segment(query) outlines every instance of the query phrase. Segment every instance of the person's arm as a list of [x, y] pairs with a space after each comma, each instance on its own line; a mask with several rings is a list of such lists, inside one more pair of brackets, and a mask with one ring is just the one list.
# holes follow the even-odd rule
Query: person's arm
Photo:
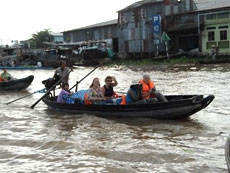
[[105, 91], [104, 87], [102, 87], [100, 88], [101, 96], [104, 100], [105, 98]]

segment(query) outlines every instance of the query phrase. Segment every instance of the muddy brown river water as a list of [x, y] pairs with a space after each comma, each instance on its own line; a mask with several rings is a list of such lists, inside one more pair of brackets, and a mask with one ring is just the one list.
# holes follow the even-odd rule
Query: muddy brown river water
[[[31, 74], [35, 76], [33, 83], [27, 90], [18, 92], [0, 92], [0, 172], [13, 173], [17, 172], [24, 173], [47, 173], [45, 172], [54, 173], [61, 172], [65, 173], [88, 172], [157, 172], [164, 173], [168, 172], [173, 173], [204, 173], [202, 172], [221, 173], [228, 172], [224, 156], [224, 147], [226, 139], [223, 135], [228, 135], [230, 131], [230, 64], [224, 64], [220, 65], [210, 65], [183, 67], [139, 68], [113, 67], [99, 68], [79, 84], [79, 89], [84, 89], [88, 87], [94, 77], [99, 77], [102, 85], [106, 75], [112, 75], [116, 76], [119, 84], [115, 89], [122, 92], [126, 91], [132, 82], [136, 82], [146, 73], [150, 74], [155, 83], [158, 90], [165, 94], [201, 94], [205, 95], [214, 94], [216, 99], [205, 109], [193, 115], [188, 119], [180, 121], [162, 121], [150, 119], [106, 119], [90, 115], [76, 115], [60, 112], [50, 111], [42, 101], [33, 110], [29, 107], [43, 95], [38, 93], [7, 106], [5, 103], [25, 95], [44, 88], [41, 81], [52, 76], [54, 72], [53, 70], [39, 70], [9, 71], [14, 77], [21, 78]], [[93, 68], [87, 67], [78, 67], [70, 74], [70, 85], [74, 85], [76, 81], [84, 77]]]

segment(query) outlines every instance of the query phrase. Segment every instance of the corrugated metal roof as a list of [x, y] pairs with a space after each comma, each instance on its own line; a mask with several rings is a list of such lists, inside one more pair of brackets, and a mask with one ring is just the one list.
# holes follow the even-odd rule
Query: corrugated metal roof
[[79, 28], [67, 31], [64, 32], [67, 32], [79, 30], [87, 29], [92, 28], [101, 27], [105, 26], [118, 24], [118, 19], [116, 19], [108, 21], [95, 24], [84, 27]]
[[50, 35], [55, 36], [63, 36], [63, 33], [50, 33]]
[[152, 3], [162, 2], [165, 0], [141, 0], [143, 1], [139, 1], [132, 4], [121, 10], [118, 11], [120, 11], [127, 10], [140, 7], [147, 4]]
[[195, 3], [199, 11], [206, 10], [216, 9], [217, 8], [230, 7], [230, 0], [194, 0]]
[[[218, 8], [226, 7], [230, 6], [230, 0], [194, 0], [195, 4], [196, 4], [197, 8], [199, 11], [202, 10], [206, 10]], [[139, 1], [132, 4], [121, 10], [118, 11], [120, 11], [127, 10], [140, 7], [147, 4], [152, 3], [162, 2], [165, 0], [141, 0], [143, 1]]]

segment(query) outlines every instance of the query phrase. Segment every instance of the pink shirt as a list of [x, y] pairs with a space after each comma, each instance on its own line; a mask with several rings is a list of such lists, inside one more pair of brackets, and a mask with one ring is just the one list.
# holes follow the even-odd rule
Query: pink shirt
[[69, 95], [71, 94], [67, 91], [63, 89], [62, 89], [58, 96], [57, 101], [59, 103], [64, 103], [63, 96], [65, 95]]

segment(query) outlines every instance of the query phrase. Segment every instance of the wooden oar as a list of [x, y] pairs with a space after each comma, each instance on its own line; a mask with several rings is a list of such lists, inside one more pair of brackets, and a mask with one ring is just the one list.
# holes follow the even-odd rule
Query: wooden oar
[[87, 77], [101, 65], [99, 65], [97, 66], [84, 77], [79, 81], [77, 81], [75, 85], [68, 90], [70, 91], [75, 87], [76, 87], [75, 92], [77, 92], [78, 88], [78, 84], [81, 82]]
[[31, 106], [31, 108], [34, 108], [43, 98], [47, 96], [50, 92], [51, 91], [63, 80], [66, 76], [70, 74], [70, 72], [74, 71], [71, 69], [68, 73], [64, 75], [61, 79], [52, 86], [40, 99]]
[[32, 95], [36, 93], [38, 93], [44, 91], [45, 91], [46, 88], [39, 90], [34, 92], [21, 97], [15, 100], [11, 101], [5, 104], [7, 104], [8, 105], [12, 103], [27, 97]]

